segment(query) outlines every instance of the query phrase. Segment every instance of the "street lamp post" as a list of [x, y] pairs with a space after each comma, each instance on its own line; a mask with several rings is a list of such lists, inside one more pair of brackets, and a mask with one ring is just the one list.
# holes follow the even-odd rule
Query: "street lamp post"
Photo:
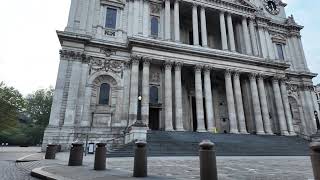
[[138, 97], [138, 114], [136, 122], [133, 124], [133, 126], [138, 127], [147, 127], [146, 124], [144, 124], [142, 120], [141, 109], [141, 105], [142, 97], [140, 94]]
[[314, 113], [316, 121], [317, 128], [317, 132], [319, 132], [320, 128], [320, 123], [318, 115], [318, 112], [316, 111], [314, 111]]

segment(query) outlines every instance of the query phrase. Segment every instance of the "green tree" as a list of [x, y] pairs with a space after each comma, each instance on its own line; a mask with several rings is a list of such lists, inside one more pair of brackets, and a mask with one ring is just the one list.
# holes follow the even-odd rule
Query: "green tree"
[[34, 124], [41, 127], [45, 127], [47, 126], [49, 121], [51, 108], [53, 96], [53, 90], [51, 87], [48, 89], [42, 89], [38, 90], [32, 94], [28, 95], [26, 99], [26, 112], [30, 117], [30, 118]]
[[4, 132], [5, 133], [13, 129], [17, 128], [18, 119], [19, 113], [25, 109], [25, 101], [22, 95], [19, 91], [12, 87], [7, 86], [4, 82], [0, 82], [0, 132]]

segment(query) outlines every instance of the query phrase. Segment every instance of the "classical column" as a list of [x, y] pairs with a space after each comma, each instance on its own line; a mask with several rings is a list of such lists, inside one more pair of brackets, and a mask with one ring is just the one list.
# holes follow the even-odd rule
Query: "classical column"
[[82, 63], [81, 63], [80, 59], [75, 59], [73, 63], [72, 64], [72, 69], [71, 74], [67, 100], [66, 107], [64, 122], [63, 126], [74, 126], [75, 121], [76, 117], [76, 108], [78, 101], [79, 86], [80, 82], [81, 72], [81, 67]]
[[277, 78], [273, 78], [272, 82], [276, 105], [277, 113], [279, 121], [280, 128], [281, 134], [282, 135], [288, 136], [289, 134], [287, 129], [287, 125], [284, 112], [283, 104], [281, 95], [279, 86], [279, 82]]
[[183, 109], [182, 102], [182, 88], [181, 75], [181, 71], [182, 63], [179, 62], [175, 64], [175, 111], [176, 129], [178, 131], [184, 131], [183, 124], [183, 120], [182, 107]]
[[231, 13], [228, 13], [227, 16], [228, 32], [229, 41], [230, 45], [230, 49], [233, 53], [234, 52], [236, 51], [235, 44], [234, 35], [233, 26]]
[[150, 13], [149, 0], [143, 0], [143, 5], [144, 3], [143, 9], [144, 7], [143, 14], [143, 34], [146, 38], [147, 37], [151, 34], [149, 33], [150, 27], [149, 25], [150, 21]]
[[221, 36], [222, 50], [228, 50], [227, 35], [226, 31], [225, 16], [224, 11], [220, 11], [220, 26]]
[[236, 113], [235, 109], [234, 96], [232, 83], [231, 74], [232, 74], [231, 70], [227, 69], [225, 73], [225, 79], [226, 91], [227, 101], [228, 111], [230, 127], [230, 133], [235, 133], [235, 134], [239, 133], [238, 127], [237, 126]]
[[143, 69], [142, 86], [142, 93], [141, 110], [141, 115], [143, 123], [147, 125], [149, 120], [149, 84], [149, 79], [150, 65], [150, 61], [152, 61], [148, 58], [144, 58], [143, 56]]
[[179, 12], [179, 1], [181, 0], [175, 0], [174, 5], [174, 29], [175, 35], [174, 37], [176, 42], [180, 42], [180, 24], [179, 15], [180, 17]]
[[253, 73], [249, 75], [250, 80], [250, 84], [252, 97], [253, 107], [255, 119], [256, 131], [257, 134], [265, 134], [262, 117], [260, 105], [259, 95], [258, 92], [256, 80], [256, 74]]
[[268, 51], [269, 55], [269, 58], [273, 60], [275, 59], [274, 50], [273, 46], [272, 45], [271, 39], [268, 29], [265, 29], [265, 35], [267, 46]]
[[241, 90], [240, 79], [240, 74], [237, 70], [234, 74], [233, 78], [234, 92], [236, 104], [237, 114], [238, 120], [239, 130], [241, 134], [248, 134], [246, 127], [245, 115], [244, 114], [243, 103]]
[[207, 33], [206, 20], [205, 7], [203, 6], [201, 6], [200, 14], [201, 18], [201, 29], [202, 45], [203, 47], [207, 47], [208, 46], [207, 39]]
[[133, 21], [135, 21], [131, 24], [133, 24], [133, 35], [137, 35], [139, 32], [139, 19], [140, 11], [139, 11], [140, 9], [139, 4], [140, 6], [140, 2], [139, 1], [141, 0], [134, 0], [133, 16], [134, 16]]
[[202, 132], [206, 131], [204, 121], [204, 117], [203, 100], [202, 83], [201, 71], [202, 67], [203, 66], [198, 65], [196, 66], [195, 67], [195, 85], [196, 103], [196, 108], [197, 126], [197, 130], [198, 132]]
[[301, 103], [301, 105], [299, 107], [299, 112], [302, 125], [302, 127], [300, 131], [303, 135], [309, 135], [311, 134], [311, 130], [307, 124], [306, 120], [310, 118], [308, 113], [306, 113], [305, 109], [307, 106], [307, 105], [304, 93], [304, 88], [302, 85], [299, 89], [298, 87], [299, 96]]
[[285, 115], [287, 122], [288, 131], [290, 135], [295, 135], [295, 134], [293, 126], [293, 121], [291, 112], [289, 103], [287, 91], [287, 87], [285, 82], [286, 81], [282, 80], [280, 82], [280, 87], [282, 99], [285, 112]]
[[249, 19], [249, 29], [251, 40], [252, 47], [253, 51], [253, 55], [255, 56], [259, 56], [258, 46], [257, 44], [257, 40], [256, 33], [254, 25], [254, 20], [250, 18]]
[[194, 45], [199, 46], [199, 39], [198, 24], [198, 19], [197, 8], [197, 4], [194, 3], [193, 6], [192, 11], [192, 15], [193, 31], [193, 41]]
[[172, 62], [168, 61], [166, 62], [165, 63], [165, 130], [168, 131], [173, 131], [172, 110], [172, 76], [171, 72], [172, 68]]
[[305, 55], [304, 50], [301, 39], [301, 38], [300, 34], [297, 38], [298, 46], [301, 57], [301, 60], [304, 67], [305, 71], [309, 71], [309, 68], [308, 68]]
[[208, 66], [206, 66], [204, 72], [204, 85], [205, 99], [206, 115], [208, 131], [212, 133], [215, 127], [214, 122], [214, 114], [213, 107], [212, 94], [211, 83], [210, 72], [211, 68]]
[[289, 37], [288, 40], [289, 46], [291, 53], [291, 60], [294, 65], [294, 70], [299, 71], [301, 71], [301, 68], [299, 62], [297, 53], [298, 53], [293, 40], [292, 37]]
[[248, 55], [252, 55], [252, 51], [249, 33], [248, 28], [247, 17], [243, 16], [242, 19], [242, 25], [244, 37], [246, 50], [246, 54]]
[[261, 57], [266, 58], [268, 59], [269, 57], [268, 53], [266, 40], [264, 31], [263, 27], [259, 27], [258, 32], [259, 32], [259, 36], [261, 49]]
[[264, 82], [264, 78], [263, 75], [259, 74], [258, 79], [258, 87], [261, 107], [262, 113], [263, 122], [264, 126], [265, 133], [269, 135], [273, 135], [274, 133], [272, 131], [271, 122], [270, 120], [268, 106], [267, 99]]
[[133, 32], [134, 16], [135, 12], [134, 11], [134, 4], [133, 0], [129, 0], [128, 3], [128, 31], [127, 29], [128, 36], [132, 36]]
[[129, 126], [136, 122], [137, 118], [138, 102], [138, 87], [139, 69], [139, 61], [141, 58], [137, 56], [132, 56], [131, 65], [131, 74], [130, 93], [130, 97], [129, 116]]
[[170, 0], [165, 0], [165, 40], [170, 40], [171, 38], [171, 25], [170, 27], [171, 23], [170, 14], [171, 14], [170, 7]]
[[69, 31], [71, 31], [74, 26], [76, 16], [76, 12], [78, 7], [79, 1], [75, 0], [71, 0], [71, 3], [69, 11], [68, 21], [67, 28], [65, 28]]

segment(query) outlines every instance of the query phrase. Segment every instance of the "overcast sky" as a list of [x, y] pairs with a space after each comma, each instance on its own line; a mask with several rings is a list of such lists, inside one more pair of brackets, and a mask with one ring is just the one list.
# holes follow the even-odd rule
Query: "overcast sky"
[[[0, 0], [0, 80], [11, 86], [15, 87], [25, 95], [34, 91], [40, 88], [45, 88], [55, 85], [57, 75], [59, 59], [59, 53], [60, 45], [55, 31], [64, 29], [67, 23], [68, 13], [70, 4], [70, 0]], [[318, 0], [285, 0], [289, 4], [286, 8], [288, 17], [292, 13], [298, 23], [305, 26], [302, 32], [304, 49], [311, 72], [319, 73], [320, 65], [320, 50], [319, 46], [320, 26], [320, 18], [318, 18], [320, 3]], [[320, 77], [314, 79], [314, 83], [320, 83]]]

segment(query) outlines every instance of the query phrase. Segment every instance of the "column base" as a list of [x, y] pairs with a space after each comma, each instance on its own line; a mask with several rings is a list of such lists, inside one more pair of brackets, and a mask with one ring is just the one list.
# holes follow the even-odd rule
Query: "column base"
[[239, 131], [235, 130], [230, 130], [230, 133], [233, 134], [239, 134]]
[[262, 131], [258, 132], [255, 134], [260, 135], [266, 135], [266, 133]]
[[178, 128], [174, 131], [176, 131], [180, 132], [178, 131], [183, 132], [185, 131], [184, 128]]
[[240, 134], [245, 134], [243, 135], [247, 134], [251, 134], [246, 131], [240, 131]]
[[207, 130], [205, 129], [201, 129], [197, 130], [197, 132], [207, 132]]
[[282, 131], [281, 134], [283, 136], [289, 136], [290, 134], [289, 135], [288, 131]]
[[289, 132], [289, 135], [291, 136], [295, 136], [298, 135], [294, 132]]
[[169, 129], [165, 129], [165, 131], [176, 131], [172, 128], [167, 128]]
[[266, 132], [265, 135], [276, 135], [274, 133], [270, 132]]

